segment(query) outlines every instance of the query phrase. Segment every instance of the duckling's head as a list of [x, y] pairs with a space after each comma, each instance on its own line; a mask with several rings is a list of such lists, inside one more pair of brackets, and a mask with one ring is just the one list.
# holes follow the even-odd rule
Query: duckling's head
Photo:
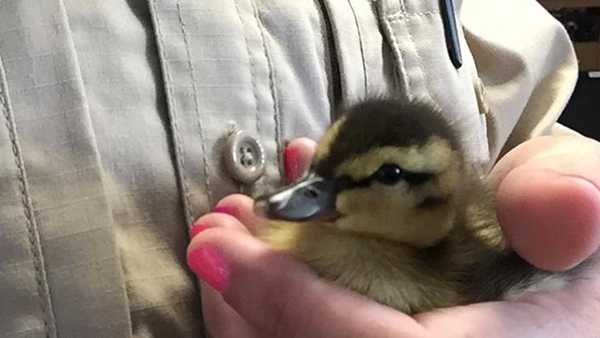
[[318, 222], [345, 232], [390, 240], [416, 247], [431, 246], [446, 236], [452, 229], [461, 197], [470, 178], [462, 152], [450, 125], [433, 106], [420, 102], [405, 103], [393, 100], [380, 99], [366, 101], [351, 107], [328, 129], [320, 141], [309, 173], [299, 182], [258, 201], [257, 205], [271, 218], [299, 222]]

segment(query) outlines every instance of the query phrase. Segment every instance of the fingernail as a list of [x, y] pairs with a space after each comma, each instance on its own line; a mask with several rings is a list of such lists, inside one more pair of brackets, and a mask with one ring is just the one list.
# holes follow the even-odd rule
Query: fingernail
[[199, 223], [193, 225], [192, 226], [189, 231], [189, 235], [190, 239], [192, 239], [198, 234], [209, 228], [210, 228], [207, 224]]
[[235, 216], [235, 213], [236, 209], [230, 206], [225, 206], [227, 205], [221, 206], [218, 205], [213, 208], [212, 212], [228, 214], [228, 215]]
[[299, 149], [291, 147], [286, 147], [284, 153], [284, 165], [286, 180], [290, 183], [300, 176], [299, 160]]
[[221, 253], [219, 249], [209, 246], [205, 246], [192, 251], [188, 255], [188, 265], [190, 268], [198, 277], [220, 293], [223, 293], [229, 285], [231, 272], [228, 264]]

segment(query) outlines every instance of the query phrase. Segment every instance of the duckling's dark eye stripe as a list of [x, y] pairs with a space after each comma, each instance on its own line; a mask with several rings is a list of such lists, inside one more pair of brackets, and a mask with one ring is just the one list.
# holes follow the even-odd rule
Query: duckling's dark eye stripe
[[336, 179], [336, 185], [335, 183], [336, 188], [335, 190], [339, 192], [340, 191], [353, 189], [357, 188], [361, 188], [368, 187], [373, 179], [374, 178], [370, 177], [357, 181], [354, 180], [348, 176], [343, 176]]
[[404, 176], [404, 180], [411, 184], [415, 185], [419, 185], [424, 183], [428, 181], [434, 177], [434, 174], [430, 173], [421, 173], [405, 172]]
[[[376, 180], [376, 178], [372, 176], [362, 179], [357, 181], [346, 175], [336, 178], [336, 191], [348, 190], [358, 188], [364, 188], [370, 186], [372, 182]], [[404, 181], [411, 185], [416, 186], [420, 185], [430, 180], [435, 176], [431, 173], [416, 173], [412, 172], [404, 171], [403, 181]]]

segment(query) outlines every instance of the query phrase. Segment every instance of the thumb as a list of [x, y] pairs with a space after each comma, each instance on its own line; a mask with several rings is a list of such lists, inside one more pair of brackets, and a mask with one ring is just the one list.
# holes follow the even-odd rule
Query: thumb
[[296, 138], [287, 145], [284, 152], [284, 162], [285, 174], [287, 182], [292, 182], [301, 177], [309, 168], [316, 149], [316, 142], [307, 138]]
[[376, 331], [378, 337], [415, 337], [424, 335], [423, 328], [411, 318], [369, 300], [363, 297], [319, 279], [306, 267], [287, 255], [269, 250], [264, 243], [242, 232], [224, 228], [211, 228], [197, 235], [188, 248], [188, 264], [198, 276], [222, 294], [224, 300], [229, 305], [264, 336], [275, 337], [365, 337]]
[[492, 180], [499, 182], [497, 190], [497, 200], [498, 218], [510, 245], [524, 258], [540, 268], [551, 270], [562, 270], [570, 268], [584, 260], [597, 250], [600, 243], [600, 176], [600, 147], [597, 142], [580, 137], [541, 137], [524, 143], [506, 155], [498, 164], [492, 173]]

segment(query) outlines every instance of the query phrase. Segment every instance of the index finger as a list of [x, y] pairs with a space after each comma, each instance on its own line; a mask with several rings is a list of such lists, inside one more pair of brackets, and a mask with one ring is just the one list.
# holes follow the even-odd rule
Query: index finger
[[[263, 243], [247, 234], [223, 228], [215, 228], [197, 235], [193, 240], [188, 251], [188, 264], [200, 277], [212, 283], [223, 294], [223, 299], [254, 327], [268, 337], [310, 337], [353, 338], [375, 336], [379, 338], [396, 337], [425, 337], [425, 331], [410, 317], [378, 304], [350, 291], [321, 280], [305, 266], [285, 254], [272, 251]], [[207, 270], [215, 269], [221, 273], [216, 278]], [[209, 249], [210, 256], [202, 252]], [[219, 267], [209, 267], [217, 263]]]

